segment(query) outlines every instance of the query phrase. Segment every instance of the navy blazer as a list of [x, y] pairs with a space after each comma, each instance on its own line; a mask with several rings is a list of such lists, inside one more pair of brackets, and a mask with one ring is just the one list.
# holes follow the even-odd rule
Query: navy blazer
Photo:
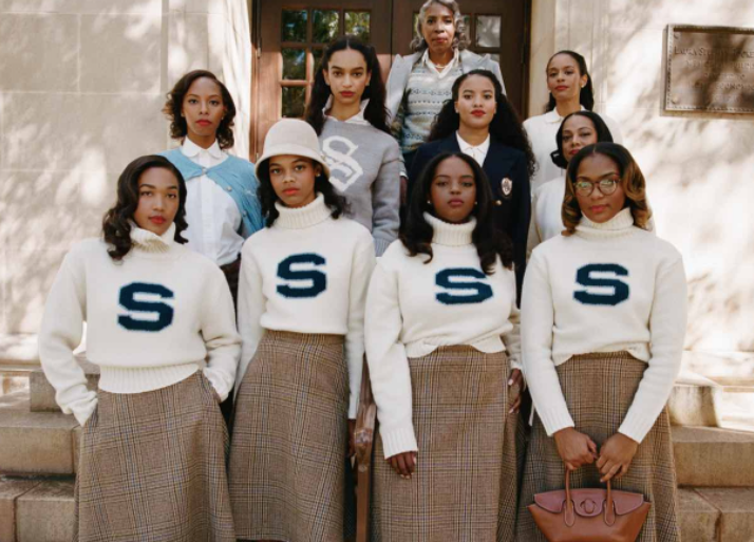
[[[488, 152], [482, 168], [488, 177], [494, 198], [494, 217], [498, 229], [507, 233], [513, 243], [514, 259], [517, 283], [517, 293], [519, 304], [526, 263], [527, 238], [531, 213], [531, 195], [526, 153], [505, 145], [491, 138]], [[410, 199], [413, 185], [431, 159], [442, 152], [460, 153], [456, 132], [444, 139], [423, 144], [416, 152], [409, 175], [408, 195]], [[503, 181], [506, 177], [512, 181], [512, 188], [507, 195], [503, 189]]]

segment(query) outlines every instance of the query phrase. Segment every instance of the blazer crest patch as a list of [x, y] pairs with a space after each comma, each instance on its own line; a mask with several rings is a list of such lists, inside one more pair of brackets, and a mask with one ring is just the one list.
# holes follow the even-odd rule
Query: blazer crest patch
[[501, 180], [501, 190], [503, 195], [505, 199], [510, 199], [512, 195], [513, 183], [511, 179], [506, 177]]

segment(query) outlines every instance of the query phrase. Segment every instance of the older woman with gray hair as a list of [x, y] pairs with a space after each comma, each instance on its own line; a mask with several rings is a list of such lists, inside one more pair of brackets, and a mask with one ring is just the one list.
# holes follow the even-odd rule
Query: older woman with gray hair
[[446, 100], [451, 99], [453, 82], [461, 75], [475, 69], [485, 69], [493, 72], [505, 89], [499, 64], [487, 55], [481, 56], [467, 50], [468, 40], [462, 15], [457, 2], [453, 0], [427, 0], [421, 7], [416, 25], [416, 36], [411, 45], [414, 54], [403, 57], [397, 55], [393, 63], [387, 85], [387, 106], [392, 119], [394, 132], [403, 152], [407, 170], [409, 171], [416, 149], [427, 140], [433, 122]]

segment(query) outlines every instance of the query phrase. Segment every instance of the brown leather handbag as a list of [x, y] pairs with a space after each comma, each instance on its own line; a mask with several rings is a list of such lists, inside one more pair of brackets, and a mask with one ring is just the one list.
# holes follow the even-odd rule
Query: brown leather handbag
[[638, 536], [651, 506], [640, 493], [612, 490], [609, 480], [606, 489], [599, 488], [570, 490], [570, 472], [566, 469], [565, 482], [565, 489], [535, 494], [533, 504], [527, 506], [538, 527], [549, 542], [634, 542]]

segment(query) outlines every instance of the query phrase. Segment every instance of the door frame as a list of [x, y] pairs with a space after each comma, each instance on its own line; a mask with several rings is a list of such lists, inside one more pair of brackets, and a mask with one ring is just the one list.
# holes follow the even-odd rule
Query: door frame
[[[250, 110], [249, 139], [249, 159], [254, 162], [261, 153], [258, 132], [256, 128], [262, 100], [258, 99], [261, 91], [260, 76], [260, 69], [262, 50], [262, 0], [248, 0], [250, 7], [249, 11], [251, 19], [251, 49], [252, 53]], [[522, 105], [519, 113], [522, 119], [526, 118], [530, 99], [529, 85], [530, 81], [531, 57], [532, 0], [523, 0], [525, 13], [524, 18], [523, 40], [521, 64], [522, 76]], [[389, 42], [391, 46], [390, 58], [386, 60], [383, 55], [379, 55], [383, 71], [391, 64], [392, 57], [397, 53], [392, 50], [394, 31], [391, 16]], [[385, 0], [383, 1], [401, 2], [401, 0]]]

